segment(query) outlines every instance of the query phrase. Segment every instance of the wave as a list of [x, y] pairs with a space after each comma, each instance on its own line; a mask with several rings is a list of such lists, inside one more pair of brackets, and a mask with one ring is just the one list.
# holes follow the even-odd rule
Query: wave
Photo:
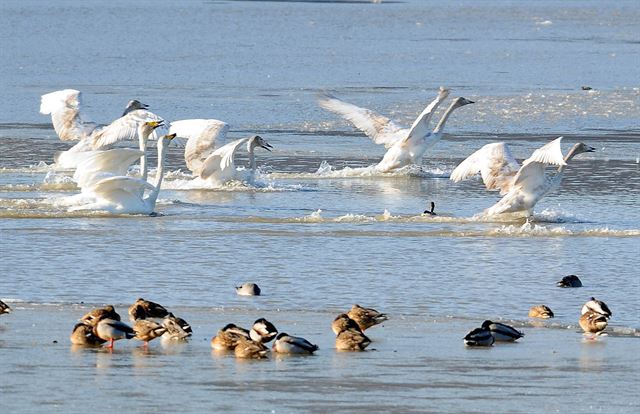
[[210, 190], [224, 192], [287, 192], [292, 191], [311, 190], [299, 184], [292, 185], [288, 184], [278, 183], [271, 178], [271, 174], [265, 172], [259, 168], [252, 177], [248, 176], [245, 180], [235, 180], [219, 185], [184, 172], [180, 170], [172, 171], [165, 174], [165, 178], [162, 185], [162, 190], [175, 190], [179, 191], [194, 190]]
[[423, 167], [418, 165], [411, 165], [400, 168], [391, 172], [381, 172], [375, 169], [375, 165], [364, 167], [345, 167], [341, 169], [336, 169], [326, 161], [322, 161], [316, 172], [308, 173], [295, 173], [275, 172], [268, 175], [273, 178], [290, 179], [324, 179], [347, 178], [389, 177], [404, 177], [409, 176], [427, 178], [449, 178], [450, 173], [438, 168], [427, 170]]

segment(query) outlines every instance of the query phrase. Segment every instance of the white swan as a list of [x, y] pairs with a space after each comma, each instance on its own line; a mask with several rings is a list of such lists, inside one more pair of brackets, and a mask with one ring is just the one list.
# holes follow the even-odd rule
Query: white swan
[[[175, 137], [175, 133], [161, 137], [158, 141], [158, 161], [156, 181], [155, 185], [151, 185], [145, 180], [124, 176], [113, 176], [99, 180], [88, 188], [89, 192], [97, 199], [90, 203], [70, 208], [69, 211], [87, 210], [104, 211], [116, 214], [149, 214], [153, 213], [164, 175], [166, 149], [170, 141]], [[139, 157], [144, 153], [140, 151], [130, 150], [138, 153], [133, 155]], [[145, 198], [144, 190], [151, 190]]]
[[[505, 143], [495, 143], [486, 145], [471, 155], [455, 168], [450, 177], [451, 181], [458, 182], [468, 178], [480, 172], [484, 183], [488, 190], [499, 190], [503, 198], [483, 213], [488, 216], [509, 213], [525, 212], [530, 216], [536, 203], [560, 184], [568, 161], [578, 154], [585, 152], [593, 152], [595, 149], [583, 143], [578, 143], [573, 146], [564, 158], [561, 147], [562, 137], [560, 137], [538, 149], [520, 166], [513, 156]], [[559, 166], [556, 174], [550, 177], [545, 174], [546, 165], [555, 165]]]
[[425, 109], [416, 119], [410, 128], [401, 128], [396, 123], [385, 117], [370, 110], [347, 103], [327, 94], [319, 99], [320, 106], [342, 116], [364, 132], [377, 144], [384, 144], [388, 149], [383, 158], [374, 168], [381, 172], [388, 172], [408, 165], [420, 163], [425, 152], [438, 142], [441, 138], [443, 129], [448, 118], [455, 109], [474, 102], [460, 96], [451, 104], [434, 130], [430, 132], [428, 126], [435, 110], [449, 94], [448, 90], [441, 87], [437, 98], [428, 105]]
[[[224, 140], [229, 128], [228, 124], [214, 119], [191, 119], [171, 122], [170, 132], [180, 137], [188, 139], [185, 149], [185, 157], [186, 165], [194, 175], [217, 186], [223, 185], [227, 182], [237, 180], [251, 180], [256, 168], [254, 151], [257, 146], [271, 151], [272, 146], [259, 136], [255, 135], [251, 137], [238, 139], [220, 147], [220, 141]], [[249, 156], [250, 166], [250, 171], [237, 169], [234, 162], [235, 153], [246, 143]]]
[[73, 169], [87, 156], [90, 151], [109, 149], [118, 141], [136, 139], [137, 125], [142, 122], [154, 121], [161, 122], [162, 118], [147, 110], [148, 106], [136, 100], [129, 101], [122, 116], [106, 126], [98, 128], [96, 124], [88, 120], [81, 112], [81, 92], [71, 89], [66, 89], [49, 93], [41, 96], [40, 113], [47, 115], [51, 115], [53, 126], [59, 138], [63, 141], [80, 141], [67, 151], [55, 153], [54, 160], [58, 168]]

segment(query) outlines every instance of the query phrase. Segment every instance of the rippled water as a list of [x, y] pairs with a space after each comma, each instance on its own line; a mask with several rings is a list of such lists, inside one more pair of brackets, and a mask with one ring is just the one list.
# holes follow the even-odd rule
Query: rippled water
[[[637, 207], [640, 188], [640, 96], [636, 71], [640, 10], [636, 2], [534, 2], [420, 2], [143, 2], [88, 3], [7, 1], [0, 4], [0, 36], [16, 40], [4, 43], [0, 80], [5, 98], [0, 104], [0, 295], [15, 311], [0, 318], [0, 405], [16, 411], [84, 412], [90, 407], [135, 410], [318, 412], [434, 412], [635, 411], [638, 367], [640, 215]], [[48, 118], [37, 113], [40, 94], [69, 86], [83, 91], [86, 111], [96, 122], [110, 122], [128, 99], [139, 98], [167, 119], [214, 117], [230, 122], [232, 138], [258, 132], [275, 147], [274, 153], [257, 153], [260, 170], [255, 182], [213, 188], [189, 177], [179, 147], [170, 147], [169, 169], [157, 207], [160, 217], [69, 213], [61, 200], [78, 192], [69, 172], [51, 166], [53, 154], [70, 146], [57, 140]], [[574, 158], [560, 188], [538, 203], [532, 220], [486, 220], [475, 215], [498, 200], [476, 180], [454, 184], [447, 177], [463, 158], [490, 141], [507, 141], [520, 160], [557, 135], [565, 135], [565, 146], [581, 140], [598, 151]], [[417, 165], [387, 175], [366, 168], [380, 161], [383, 150], [315, 103], [316, 93], [325, 90], [409, 124], [441, 84], [477, 102], [453, 113], [443, 140]], [[196, 333], [192, 342], [180, 346], [155, 343], [145, 352], [135, 343], [117, 343], [115, 351], [70, 349], [67, 338], [75, 320], [95, 304], [112, 303], [121, 311], [139, 295], [161, 302], [191, 322]], [[283, 330], [306, 337], [321, 346], [317, 356], [244, 363], [209, 351], [208, 339], [230, 321], [246, 326], [261, 315]], [[371, 330], [374, 351], [354, 355], [335, 352], [330, 320], [353, 303], [373, 306], [391, 314], [385, 325]], [[460, 338], [486, 318], [507, 320], [528, 334], [517, 344], [477, 350], [465, 349]], [[586, 342], [578, 332], [579, 308], [592, 295], [606, 301], [613, 310], [609, 336]], [[539, 325], [526, 318], [530, 305], [547, 303], [557, 317]], [[248, 299], [235, 296], [233, 285], [250, 280], [262, 286], [264, 297]], [[554, 282], [572, 272], [582, 277], [583, 289], [558, 289]], [[436, 201], [437, 217], [420, 216], [430, 200]]]

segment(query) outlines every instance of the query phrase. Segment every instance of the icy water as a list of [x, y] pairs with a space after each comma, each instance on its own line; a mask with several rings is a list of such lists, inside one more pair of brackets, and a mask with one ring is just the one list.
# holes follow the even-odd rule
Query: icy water
[[[638, 410], [640, 255], [640, 128], [640, 96], [637, 67], [640, 50], [640, 5], [636, 2], [419, 2], [214, 1], [109, 3], [3, 1], [0, 5], [2, 47], [0, 121], [0, 295], [15, 311], [0, 317], [0, 405], [5, 411], [32, 412], [141, 411], [226, 412], [634, 412]], [[170, 147], [168, 173], [154, 217], [68, 213], [58, 200], [78, 192], [68, 173], [51, 167], [53, 154], [70, 146], [57, 140], [48, 118], [38, 113], [40, 94], [68, 87], [82, 90], [87, 116], [104, 124], [118, 116], [128, 99], [138, 98], [166, 119], [215, 118], [231, 123], [231, 138], [258, 133], [275, 147], [273, 153], [257, 152], [259, 171], [255, 183], [213, 188], [191, 180], [179, 147]], [[561, 187], [536, 205], [533, 220], [489, 221], [473, 217], [497, 201], [497, 194], [486, 192], [478, 179], [454, 185], [447, 177], [460, 161], [486, 143], [506, 140], [519, 160], [558, 135], [565, 135], [564, 151], [579, 140], [598, 149], [573, 159]], [[326, 91], [409, 124], [442, 85], [476, 102], [453, 113], [443, 139], [418, 165], [390, 174], [372, 174], [366, 167], [379, 162], [384, 152], [346, 122], [316, 106], [316, 93]], [[189, 344], [152, 343], [146, 352], [137, 341], [117, 343], [115, 351], [71, 348], [67, 338], [77, 318], [93, 306], [112, 302], [122, 314], [139, 295], [160, 302], [192, 323], [195, 333]], [[321, 347], [314, 357], [245, 362], [210, 352], [208, 340], [230, 321], [246, 327], [263, 315], [282, 331], [305, 337]], [[370, 351], [357, 354], [336, 352], [330, 321], [355, 302], [387, 312], [391, 319], [367, 332], [374, 341]], [[465, 349], [461, 337], [488, 318], [508, 321], [527, 333], [518, 343], [483, 349]], [[577, 324], [581, 306], [591, 295], [603, 300], [614, 310], [607, 337], [585, 341]], [[526, 318], [530, 305], [549, 304], [557, 318], [541, 323]], [[260, 284], [264, 297], [236, 297], [233, 286], [246, 280]], [[567, 274], [579, 274], [585, 287], [559, 290], [554, 283]], [[430, 200], [436, 201], [437, 217], [420, 216]]]

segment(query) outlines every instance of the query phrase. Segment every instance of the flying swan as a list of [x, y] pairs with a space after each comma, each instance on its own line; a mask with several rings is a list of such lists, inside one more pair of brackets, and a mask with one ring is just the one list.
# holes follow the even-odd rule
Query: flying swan
[[[229, 126], [224, 122], [213, 119], [190, 119], [171, 122], [170, 132], [180, 137], [188, 139], [185, 149], [185, 158], [186, 164], [192, 174], [216, 186], [221, 186], [230, 181], [237, 180], [241, 181], [246, 180], [251, 181], [256, 168], [256, 162], [254, 152], [255, 148], [259, 147], [271, 151], [272, 146], [259, 136], [255, 135], [248, 138], [242, 138], [220, 146], [221, 141], [225, 139]], [[245, 143], [249, 156], [250, 170], [248, 171], [236, 168], [234, 158], [237, 151], [241, 148]]]
[[[458, 182], [480, 173], [487, 190], [499, 190], [504, 197], [493, 206], [484, 211], [484, 215], [491, 216], [506, 213], [515, 213], [526, 212], [527, 216], [531, 215], [535, 204], [551, 191], [560, 185], [567, 163], [578, 154], [586, 152], [594, 152], [595, 149], [583, 143], [576, 143], [564, 157], [562, 153], [561, 144], [563, 137], [560, 137], [538, 149], [527, 159], [520, 166], [513, 156], [508, 146], [504, 142], [487, 144], [467, 158], [455, 168], [450, 177], [451, 181]], [[554, 165], [559, 167], [556, 174], [548, 177], [545, 173], [546, 165]]]
[[318, 101], [320, 106], [343, 117], [367, 135], [377, 144], [382, 144], [388, 149], [383, 158], [374, 168], [381, 172], [388, 172], [408, 165], [420, 163], [425, 152], [436, 144], [441, 138], [446, 121], [455, 109], [474, 102], [462, 97], [457, 98], [449, 107], [433, 131], [429, 131], [429, 123], [436, 109], [449, 96], [449, 90], [441, 87], [438, 95], [422, 112], [415, 120], [410, 128], [403, 128], [388, 118], [375, 112], [340, 100], [330, 95], [322, 95]]
[[122, 116], [106, 126], [100, 127], [87, 119], [81, 111], [81, 92], [73, 89], [67, 89], [49, 93], [41, 96], [40, 114], [51, 115], [53, 126], [61, 141], [80, 141], [67, 151], [55, 153], [54, 160], [57, 166], [64, 169], [74, 169], [91, 151], [109, 149], [119, 141], [136, 139], [138, 127], [140, 123], [152, 121], [162, 122], [162, 118], [147, 110], [148, 106], [136, 100], [129, 101]]

